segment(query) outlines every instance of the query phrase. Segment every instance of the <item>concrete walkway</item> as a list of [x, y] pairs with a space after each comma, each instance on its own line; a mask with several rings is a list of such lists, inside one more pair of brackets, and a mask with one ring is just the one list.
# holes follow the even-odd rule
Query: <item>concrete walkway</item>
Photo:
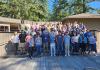
[[36, 59], [36, 57], [32, 59], [32, 60], [26, 57], [24, 58], [14, 58], [0, 59], [0, 70], [100, 70], [100, 56], [77, 56], [63, 57], [51, 57], [47, 56], [49, 57], [37, 57]]

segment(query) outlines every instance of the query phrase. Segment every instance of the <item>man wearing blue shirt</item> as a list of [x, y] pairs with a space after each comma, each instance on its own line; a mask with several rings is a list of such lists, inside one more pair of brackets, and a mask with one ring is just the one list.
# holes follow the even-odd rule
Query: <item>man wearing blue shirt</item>
[[45, 29], [42, 34], [43, 47], [44, 51], [43, 49], [44, 53], [44, 54], [48, 54], [49, 52], [49, 33], [47, 29]]
[[79, 41], [79, 46], [81, 49], [81, 54], [84, 55], [86, 50], [86, 46], [88, 41], [87, 37], [84, 36], [84, 34], [80, 34]]
[[94, 35], [92, 34], [89, 38], [89, 54], [92, 50], [93, 51], [96, 53], [97, 53], [96, 44], [96, 39]]
[[55, 41], [55, 37], [56, 33], [54, 31], [52, 27], [50, 34], [50, 46], [51, 56], [55, 56], [56, 54], [56, 50]]

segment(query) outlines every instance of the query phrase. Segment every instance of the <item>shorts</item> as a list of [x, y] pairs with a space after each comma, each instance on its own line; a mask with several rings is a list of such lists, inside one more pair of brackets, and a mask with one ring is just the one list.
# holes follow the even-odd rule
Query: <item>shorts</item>
[[19, 43], [19, 47], [25, 47], [25, 43]]
[[55, 43], [51, 43], [50, 45], [51, 47], [55, 47]]

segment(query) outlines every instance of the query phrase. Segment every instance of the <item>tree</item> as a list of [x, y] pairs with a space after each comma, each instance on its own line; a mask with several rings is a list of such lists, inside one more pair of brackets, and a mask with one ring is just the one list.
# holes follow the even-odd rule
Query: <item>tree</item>
[[86, 13], [86, 12], [90, 12], [90, 10], [96, 10], [92, 8], [87, 5], [87, 3], [94, 1], [95, 0], [55, 0], [54, 5], [53, 11], [52, 15], [51, 20], [60, 20], [67, 16], [75, 14]]
[[24, 19], [36, 21], [46, 21], [46, 19], [48, 15], [48, 8], [47, 10], [48, 7], [47, 2], [48, 4], [48, 0], [5, 0], [7, 1], [1, 0], [0, 3], [0, 16], [9, 17], [13, 18]]
[[97, 13], [100, 14], [100, 10], [97, 10]]
[[70, 8], [72, 9], [73, 13], [74, 14], [78, 14], [83, 13], [90, 12], [90, 10], [96, 10], [92, 8], [87, 5], [87, 3], [92, 2], [90, 1], [95, 1], [93, 0], [73, 0], [75, 1], [71, 0], [70, 0], [71, 2]]
[[60, 20], [64, 17], [68, 15], [67, 11], [68, 5], [68, 4], [67, 0], [55, 0], [54, 5], [52, 16], [51, 18], [53, 18], [50, 20], [55, 20], [59, 21]]

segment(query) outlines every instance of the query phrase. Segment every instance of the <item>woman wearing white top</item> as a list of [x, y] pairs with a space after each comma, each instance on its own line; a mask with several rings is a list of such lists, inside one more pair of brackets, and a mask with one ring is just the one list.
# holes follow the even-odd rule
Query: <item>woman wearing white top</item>
[[72, 36], [71, 41], [73, 48], [73, 52], [78, 52], [79, 50], [79, 45], [78, 41], [79, 39], [79, 35], [76, 34], [78, 33], [74, 33], [74, 36]]

